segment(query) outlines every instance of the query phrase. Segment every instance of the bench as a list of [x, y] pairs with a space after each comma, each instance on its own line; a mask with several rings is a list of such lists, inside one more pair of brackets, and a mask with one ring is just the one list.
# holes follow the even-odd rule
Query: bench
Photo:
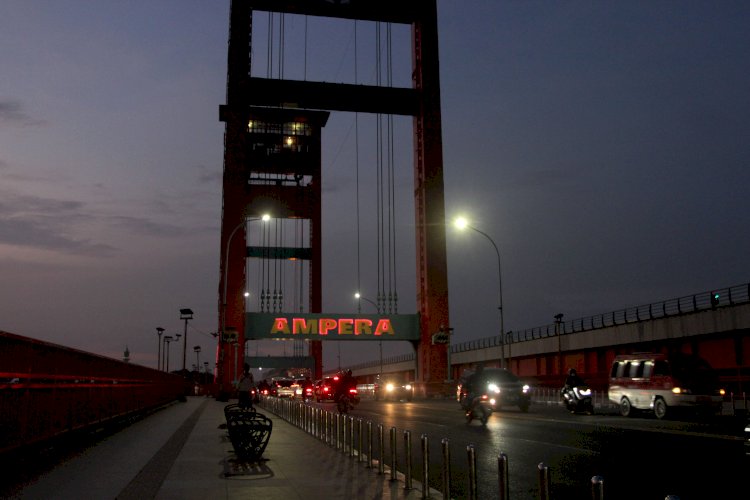
[[249, 461], [259, 461], [270, 439], [273, 421], [251, 408], [244, 408], [237, 404], [228, 404], [224, 409], [229, 437], [238, 458]]

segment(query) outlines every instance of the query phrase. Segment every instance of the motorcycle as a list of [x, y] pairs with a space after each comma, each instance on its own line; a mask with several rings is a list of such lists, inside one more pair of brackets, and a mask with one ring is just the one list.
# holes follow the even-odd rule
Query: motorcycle
[[345, 414], [352, 410], [359, 401], [356, 388], [349, 388], [348, 391], [336, 395], [335, 400], [338, 412], [342, 414]]
[[467, 395], [464, 401], [464, 407], [466, 414], [467, 423], [471, 423], [473, 419], [478, 418], [484, 426], [487, 422], [492, 413], [495, 401], [488, 396], [488, 394], [481, 394], [481, 395], [473, 397], [470, 403], [468, 400], [469, 396]]
[[593, 414], [593, 410], [592, 391], [587, 385], [579, 385], [572, 387], [563, 387], [561, 390], [561, 397], [566, 408], [566, 409], [572, 413], [585, 413], [590, 415]]

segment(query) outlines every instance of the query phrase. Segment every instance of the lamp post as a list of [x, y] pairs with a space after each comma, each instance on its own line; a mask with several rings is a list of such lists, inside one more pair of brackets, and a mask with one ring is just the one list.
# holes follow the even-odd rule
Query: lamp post
[[[361, 313], [361, 299], [373, 305], [375, 308], [378, 314], [380, 314], [380, 309], [376, 303], [369, 299], [361, 295], [360, 292], [356, 292], [354, 295], [358, 302], [358, 313]], [[379, 375], [382, 379], [383, 369], [383, 355], [382, 340], [379, 340], [380, 365]]]
[[180, 319], [185, 321], [184, 327], [183, 344], [183, 351], [182, 370], [184, 374], [186, 367], [186, 354], [187, 332], [187, 326], [189, 320], [193, 319], [193, 311], [188, 308], [181, 308], [180, 311]]
[[[270, 220], [270, 215], [265, 214], [258, 218], [254, 218], [244, 219], [233, 229], [228, 238], [225, 251], [223, 283], [222, 304], [221, 321], [220, 344], [226, 340], [226, 320], [227, 298], [228, 275], [229, 263], [229, 251], [231, 247], [231, 243], [233, 238], [239, 229], [246, 226], [249, 222], [260, 220], [266, 222]], [[219, 373], [218, 376], [221, 384], [223, 374]], [[223, 363], [220, 362], [219, 369], [221, 369]], [[236, 362], [235, 364], [235, 380], [236, 378]]]
[[201, 347], [199, 346], [194, 346], [194, 348], [193, 349], [196, 354], [196, 371], [199, 372], [200, 368], [200, 366], [199, 355], [201, 351]]
[[161, 365], [161, 337], [164, 331], [164, 328], [158, 327], [156, 327], [157, 332], [158, 336], [158, 342], [157, 347], [158, 345], [157, 366], [157, 370], [161, 370], [162, 366]]
[[555, 320], [555, 326], [556, 334], [558, 342], [558, 358], [559, 372], [562, 376], [563, 370], [563, 364], [561, 344], [562, 324], [563, 313], [559, 313], [554, 316]]
[[454, 222], [454, 225], [461, 230], [467, 228], [471, 229], [485, 237], [492, 245], [497, 255], [498, 271], [498, 287], [500, 326], [501, 360], [501, 368], [505, 368], [505, 338], [503, 312], [502, 284], [501, 269], [501, 264], [500, 253], [497, 245], [489, 235], [473, 226], [470, 225], [466, 219], [462, 217], [458, 217]]
[[165, 362], [164, 366], [167, 373], [169, 372], [169, 350], [170, 344], [173, 340], [173, 336], [164, 336], [165, 348]]

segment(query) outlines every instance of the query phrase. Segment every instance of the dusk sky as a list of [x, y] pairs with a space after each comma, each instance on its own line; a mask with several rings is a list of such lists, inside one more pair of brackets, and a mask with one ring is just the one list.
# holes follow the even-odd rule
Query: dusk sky
[[[501, 252], [505, 330], [519, 330], [551, 323], [558, 312], [570, 319], [750, 282], [750, 1], [473, 1], [438, 1], [446, 217], [463, 215], [495, 241]], [[224, 124], [218, 120], [218, 106], [225, 103], [229, 0], [3, 0], [0, 13], [0, 330], [118, 358], [127, 345], [134, 363], [156, 367], [157, 326], [172, 334], [183, 332], [178, 309], [192, 307], [188, 346], [202, 345], [202, 362], [215, 347], [218, 296]], [[374, 300], [373, 243], [374, 117], [349, 113], [332, 113], [323, 133], [324, 310], [330, 312], [356, 312], [355, 160], [360, 170], [362, 294]], [[374, 84], [374, 24], [349, 22], [285, 16], [283, 76], [291, 79]], [[490, 243], [479, 234], [448, 229], [449, 301], [455, 343], [494, 335], [499, 330], [497, 258]], [[399, 313], [416, 313], [411, 119], [395, 118], [394, 155], [398, 173], [397, 218]], [[256, 13], [253, 75], [279, 77], [278, 55], [266, 61], [268, 14]], [[373, 343], [324, 344], [324, 369], [335, 368], [340, 351], [343, 364], [375, 359]], [[410, 86], [409, 29], [393, 26], [394, 85]], [[259, 354], [278, 354], [280, 342], [257, 346]], [[411, 352], [410, 344], [392, 343], [385, 354]]]

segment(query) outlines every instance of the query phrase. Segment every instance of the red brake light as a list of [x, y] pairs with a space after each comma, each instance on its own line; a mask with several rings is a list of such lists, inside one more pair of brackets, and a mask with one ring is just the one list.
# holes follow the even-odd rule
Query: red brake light
[[323, 391], [326, 392], [330, 391], [329, 390], [329, 389], [326, 385], [324, 388], [323, 386]]
[[350, 388], [349, 391], [349, 393], [354, 394], [358, 393], [356, 392], [358, 391], [354, 388]]
[[333, 379], [334, 381], [338, 381], [339, 379], [339, 377], [338, 376], [334, 376]]

